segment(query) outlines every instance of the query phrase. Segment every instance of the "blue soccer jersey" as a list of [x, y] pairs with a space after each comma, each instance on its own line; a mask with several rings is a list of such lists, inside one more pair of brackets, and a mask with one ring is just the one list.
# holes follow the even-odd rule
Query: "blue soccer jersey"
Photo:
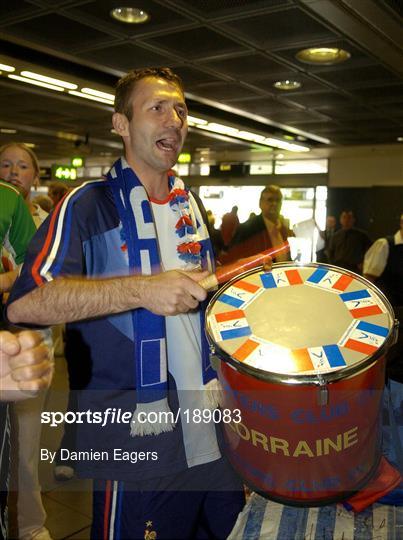
[[[123, 422], [123, 413], [132, 412], [136, 406], [136, 365], [133, 360], [134, 352], [133, 332], [131, 311], [118, 314], [68, 324], [69, 334], [74, 333], [75, 349], [79, 355], [78, 361], [82, 367], [83, 378], [79, 395], [79, 412], [91, 411], [91, 422], [87, 414], [77, 418], [77, 455], [73, 455], [72, 461], [80, 476], [93, 478], [138, 481], [183, 471], [194, 463], [200, 464], [218, 459], [220, 454], [215, 444], [210, 453], [192, 457], [191, 463], [186, 453], [189, 443], [180, 419], [173, 430], [155, 435], [130, 437], [130, 420]], [[102, 179], [85, 183], [66, 195], [36, 234], [29, 248], [22, 270], [10, 297], [10, 303], [36, 288], [60, 276], [85, 276], [89, 278], [103, 278], [129, 275], [129, 265], [122, 227], [108, 180]], [[170, 408], [176, 415], [180, 401], [176, 382], [168, 369], [168, 393]], [[96, 424], [94, 412], [101, 413]]]

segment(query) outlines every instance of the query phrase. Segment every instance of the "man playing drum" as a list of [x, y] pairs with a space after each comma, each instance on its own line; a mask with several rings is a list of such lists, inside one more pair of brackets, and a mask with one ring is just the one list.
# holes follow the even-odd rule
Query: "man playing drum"
[[[101, 411], [106, 420], [108, 411], [130, 412], [127, 422], [105, 421], [103, 427], [89, 422], [78, 425], [78, 451], [104, 452], [107, 458], [98, 461], [83, 460], [76, 464], [79, 475], [94, 478], [94, 508], [92, 538], [195, 538], [201, 530], [210, 538], [224, 538], [228, 536], [244, 503], [242, 484], [221, 455], [215, 423], [193, 422], [189, 411], [203, 410], [205, 389], [216, 376], [209, 362], [208, 345], [203, 332], [205, 290], [197, 283], [213, 270], [213, 253], [201, 209], [193, 196], [170, 169], [175, 164], [187, 133], [187, 109], [181, 80], [169, 68], [147, 68], [130, 72], [117, 84], [113, 127], [124, 141], [125, 155], [114, 164], [106, 179], [88, 182], [69, 193], [34, 239], [8, 308], [9, 321], [47, 325], [68, 322], [81, 342], [83, 369], [88, 368], [91, 375], [86, 388], [79, 396], [79, 410]], [[136, 458], [125, 462], [123, 456]], [[156, 417], [167, 421], [153, 422]]]

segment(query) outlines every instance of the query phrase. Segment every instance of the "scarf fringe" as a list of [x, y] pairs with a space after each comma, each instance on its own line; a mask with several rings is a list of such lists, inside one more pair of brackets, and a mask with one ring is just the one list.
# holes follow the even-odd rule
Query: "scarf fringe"
[[223, 402], [223, 390], [221, 384], [216, 377], [208, 382], [204, 386], [204, 408], [211, 410], [217, 409]]
[[136, 409], [133, 413], [131, 424], [131, 428], [130, 435], [133, 437], [137, 436], [156, 435], [165, 432], [173, 431], [175, 427], [174, 414], [170, 409], [166, 397], [157, 401], [146, 403], [138, 403]]

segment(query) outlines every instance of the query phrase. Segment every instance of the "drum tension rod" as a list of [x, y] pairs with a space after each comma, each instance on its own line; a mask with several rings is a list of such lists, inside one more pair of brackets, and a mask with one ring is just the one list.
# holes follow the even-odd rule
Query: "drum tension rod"
[[317, 401], [319, 406], [324, 406], [328, 404], [328, 390], [325, 379], [320, 375], [318, 375], [318, 380], [320, 385], [318, 388]]

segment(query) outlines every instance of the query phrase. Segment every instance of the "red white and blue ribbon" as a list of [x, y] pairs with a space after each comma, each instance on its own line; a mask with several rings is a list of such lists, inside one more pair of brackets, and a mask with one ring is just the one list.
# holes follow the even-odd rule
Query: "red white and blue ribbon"
[[196, 228], [190, 213], [189, 194], [181, 179], [170, 177], [171, 182], [173, 179], [173, 186], [169, 195], [169, 203], [171, 208], [177, 215], [178, 219], [175, 227], [178, 238], [177, 250], [179, 258], [183, 261], [190, 267], [200, 267], [201, 261], [201, 244], [197, 241]]

